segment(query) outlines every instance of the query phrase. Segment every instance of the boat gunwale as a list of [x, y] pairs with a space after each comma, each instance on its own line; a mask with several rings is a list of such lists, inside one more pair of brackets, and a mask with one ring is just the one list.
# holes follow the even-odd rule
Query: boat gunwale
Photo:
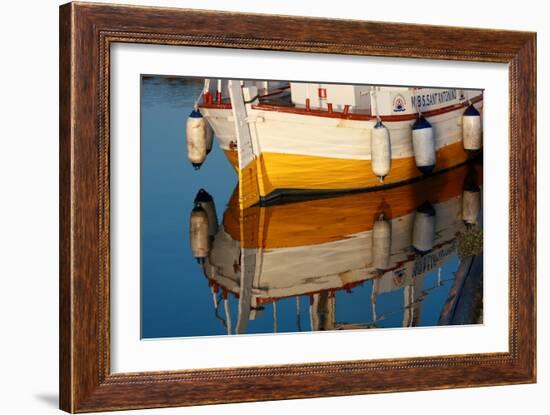
[[[373, 121], [378, 119], [376, 115], [361, 113], [350, 113], [350, 112], [319, 109], [310, 109], [299, 107], [292, 107], [261, 103], [252, 105], [252, 109], [256, 110], [280, 112], [301, 115], [313, 116], [329, 118], [337, 118], [346, 120], [367, 121]], [[391, 122], [411, 121], [417, 119], [420, 113], [427, 118], [443, 114], [457, 110], [482, 101], [484, 96], [482, 94], [463, 102], [423, 112], [407, 114], [387, 115], [380, 115], [379, 117], [382, 121]], [[201, 103], [198, 108], [211, 109], [232, 109], [232, 103], [213, 103]]]

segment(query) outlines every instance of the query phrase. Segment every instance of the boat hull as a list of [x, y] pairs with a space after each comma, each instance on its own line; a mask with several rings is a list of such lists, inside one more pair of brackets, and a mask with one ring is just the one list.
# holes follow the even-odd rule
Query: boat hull
[[[412, 143], [412, 126], [415, 118], [390, 118], [383, 122], [390, 132], [391, 146], [391, 169], [382, 182], [373, 172], [371, 158], [371, 135], [376, 119], [350, 119], [300, 112], [257, 105], [248, 108], [254, 155], [252, 161], [239, 169], [239, 153], [236, 145], [237, 141], [231, 107], [204, 107], [200, 109], [213, 128], [221, 148], [239, 175], [242, 194], [247, 194], [247, 199], [242, 207], [247, 207], [259, 202], [265, 202], [284, 195], [308, 193], [313, 194], [336, 193], [379, 188], [404, 183], [425, 176], [416, 166]], [[467, 161], [472, 155], [463, 148], [462, 135], [462, 115], [466, 105], [455, 105], [448, 110], [434, 114], [429, 120], [434, 129], [436, 157], [435, 173], [457, 166]], [[478, 99], [474, 105], [482, 110], [482, 100]]]

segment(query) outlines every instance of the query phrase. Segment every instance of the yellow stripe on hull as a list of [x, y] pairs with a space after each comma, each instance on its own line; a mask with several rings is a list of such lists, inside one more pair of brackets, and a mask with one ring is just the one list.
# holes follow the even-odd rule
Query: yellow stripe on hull
[[[390, 171], [382, 184], [372, 171], [370, 160], [343, 159], [303, 155], [272, 153], [265, 152], [239, 172], [240, 188], [241, 193], [245, 196], [241, 202], [241, 208], [249, 207], [278, 190], [295, 190], [332, 191], [357, 190], [373, 188], [407, 181], [418, 177], [423, 174], [417, 169], [414, 157], [392, 160]], [[437, 152], [437, 161], [434, 171], [444, 170], [460, 164], [466, 161], [468, 157], [467, 153], [463, 148], [462, 140], [441, 148]], [[225, 151], [227, 158], [238, 172], [237, 151]]]

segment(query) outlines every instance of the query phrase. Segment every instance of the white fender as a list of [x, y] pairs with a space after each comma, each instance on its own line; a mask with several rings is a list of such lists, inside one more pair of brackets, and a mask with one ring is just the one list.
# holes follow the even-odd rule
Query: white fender
[[204, 259], [207, 257], [210, 247], [208, 220], [208, 216], [205, 210], [201, 207], [197, 205], [193, 209], [190, 216], [189, 233], [191, 249], [193, 257], [195, 257], [198, 263], [204, 263]]
[[435, 223], [436, 217], [435, 210], [429, 202], [426, 202], [418, 208], [416, 212], [413, 227], [413, 233], [412, 244], [414, 249], [421, 253], [429, 252], [434, 246], [436, 225]]
[[193, 110], [187, 120], [186, 129], [186, 135], [188, 158], [196, 170], [199, 169], [206, 158], [207, 152], [207, 131], [206, 122], [199, 111]]
[[371, 139], [371, 162], [372, 170], [382, 183], [385, 176], [389, 173], [391, 166], [391, 146], [389, 130], [383, 125], [381, 121], [378, 121], [372, 130]]
[[389, 220], [385, 220], [383, 215], [380, 215], [379, 219], [375, 221], [372, 231], [372, 261], [374, 268], [381, 270], [385, 270], [389, 268], [391, 251], [391, 224]]
[[474, 151], [480, 149], [482, 145], [482, 131], [481, 116], [478, 110], [471, 104], [464, 112], [462, 116], [462, 131], [463, 145], [465, 150]]
[[435, 138], [433, 129], [430, 123], [421, 115], [412, 126], [412, 139], [414, 155], [417, 168], [424, 174], [431, 173], [435, 167], [436, 161]]

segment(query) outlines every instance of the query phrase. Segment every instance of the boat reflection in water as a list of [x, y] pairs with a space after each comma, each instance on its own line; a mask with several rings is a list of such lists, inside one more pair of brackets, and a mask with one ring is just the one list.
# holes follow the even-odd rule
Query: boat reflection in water
[[[239, 209], [238, 185], [227, 206], [222, 223], [218, 224], [213, 200], [204, 189], [198, 193], [191, 213], [190, 228], [191, 247], [212, 292], [214, 311], [230, 335], [247, 333], [250, 320], [261, 318], [265, 307], [270, 303], [273, 311], [273, 331], [277, 332], [277, 303], [283, 299], [296, 298], [296, 330], [331, 330], [421, 326], [424, 303], [430, 300], [438, 315], [434, 324], [469, 324], [482, 322], [482, 257], [481, 252], [467, 252], [458, 257], [461, 241], [469, 233], [481, 230], [481, 164], [468, 164], [414, 183], [374, 192], [349, 194], [336, 197]], [[338, 305], [346, 301], [345, 295], [365, 285], [370, 283], [370, 292], [362, 291], [363, 299], [352, 307], [370, 308], [368, 322], [346, 322], [338, 320]], [[309, 298], [309, 327], [300, 318], [304, 305], [303, 298]], [[432, 301], [430, 296], [445, 283], [451, 287], [445, 294]], [[400, 294], [402, 299], [383, 305], [385, 294]], [[438, 276], [427, 287], [425, 279], [429, 272]]]

